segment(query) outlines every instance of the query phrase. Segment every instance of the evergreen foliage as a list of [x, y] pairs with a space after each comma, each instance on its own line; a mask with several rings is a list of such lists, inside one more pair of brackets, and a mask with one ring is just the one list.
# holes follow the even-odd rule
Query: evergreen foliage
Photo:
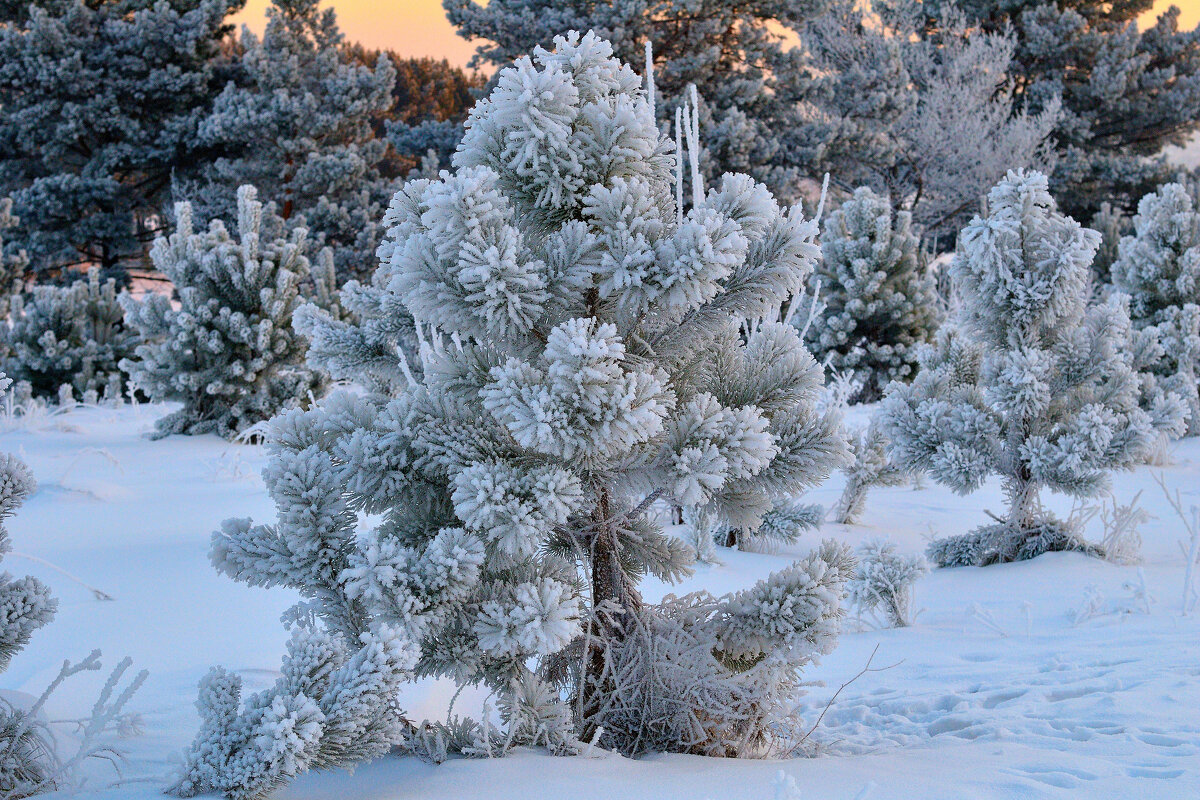
[[[350, 640], [383, 624], [403, 633], [420, 647], [415, 673], [486, 685], [500, 696], [507, 737], [572, 752], [587, 740], [631, 754], [647, 748], [749, 755], [796, 734], [794, 701], [802, 665], [833, 646], [853, 557], [830, 542], [792, 567], [733, 597], [696, 595], [659, 607], [642, 602], [637, 583], [647, 574], [671, 582], [687, 572], [691, 549], [663, 533], [646, 512], [657, 498], [682, 506], [705, 506], [727, 526], [757, 527], [775, 503], [824, 478], [846, 455], [836, 419], [813, 410], [822, 374], [791, 326], [772, 321], [787, 298], [801, 290], [817, 257], [816, 225], [797, 209], [781, 210], [764, 186], [734, 174], [706, 194], [699, 175], [692, 175], [693, 203], [685, 214], [671, 185], [683, 186], [671, 144], [659, 131], [641, 80], [595, 34], [570, 35], [501, 72], [491, 94], [474, 107], [452, 174], [406, 183], [387, 211], [379, 280], [359, 294], [380, 310], [402, 303], [411, 316], [419, 350], [406, 353], [400, 328], [356, 333], [311, 311], [299, 317], [323, 362], [337, 349], [319, 343], [357, 335], [371, 358], [341, 360], [342, 374], [362, 373], [367, 394], [337, 393], [315, 407], [284, 413], [269, 426], [266, 481], [280, 512], [276, 526], [231, 519], [214, 538], [212, 560], [220, 572], [253, 585], [292, 587], [306, 599], [288, 618]], [[452, 741], [474, 754], [492, 754], [477, 723], [454, 723]], [[382, 364], [387, 337], [393, 337], [392, 367]], [[690, 680], [662, 682], [665, 671]], [[436, 761], [440, 747], [419, 747]], [[429, 745], [434, 728], [415, 737]]]
[[1147, 370], [1157, 377], [1153, 384], [1162, 391], [1176, 394], [1187, 406], [1189, 434], [1200, 434], [1200, 396], [1196, 385], [1200, 374], [1200, 212], [1187, 188], [1179, 183], [1171, 183], [1142, 198], [1133, 221], [1134, 234], [1120, 239], [1117, 257], [1111, 268], [1114, 285], [1130, 296], [1130, 314], [1136, 325], [1158, 342], [1153, 355], [1144, 359]]
[[[382, 129], [392, 147], [401, 173], [410, 177], [435, 177], [440, 167], [449, 165], [463, 131], [462, 125], [485, 84], [484, 76], [477, 71], [467, 72], [443, 59], [439, 61], [431, 58], [406, 58], [399, 54], [387, 51], [397, 70], [397, 78], [393, 92], [395, 104]], [[419, 169], [422, 175], [414, 174], [413, 169]]]
[[290, 640], [280, 676], [273, 687], [241, 699], [242, 678], [221, 668], [214, 668], [202, 681], [196, 705], [202, 718], [201, 731], [189, 749], [179, 778], [169, 791], [183, 798], [214, 791], [236, 800], [254, 800], [265, 797], [302, 771], [350, 766], [382, 756], [405, 741], [404, 719], [394, 707], [402, 682], [410, 677], [417, 653], [407, 642], [383, 627], [372, 634], [362, 634], [358, 648], [351, 651], [341, 637], [314, 631], [296, 631]]
[[119, 365], [123, 358], [132, 356], [141, 339], [137, 331], [126, 325], [114, 278], [101, 282], [100, 269], [91, 269], [86, 278], [65, 286], [51, 285], [32, 286], [28, 293], [10, 297], [9, 325], [0, 327], [0, 341], [5, 349], [4, 370], [16, 380], [29, 383], [34, 397], [83, 399], [93, 396], [119, 402], [124, 395], [124, 377]]
[[829, 217], [822, 240], [822, 259], [815, 274], [825, 311], [807, 327], [806, 343], [815, 358], [862, 386], [858, 399], [865, 403], [878, 400], [891, 380], [910, 381], [915, 373], [917, 346], [931, 341], [941, 320], [934, 281], [927, 271], [908, 211], [894, 214], [887, 200], [864, 186]]
[[[28, 796], [22, 790], [45, 785], [53, 770], [51, 743], [28, 720], [25, 712], [0, 700], [0, 792], [7, 796]], [[52, 620], [59, 604], [45, 584], [31, 576], [16, 578], [5, 572], [0, 574], [0, 671], [6, 670], [15, 655], [30, 641], [32, 634]], [[12, 550], [12, 543], [4, 523], [33, 491], [36, 483], [28, 467], [14, 455], [0, 454], [0, 559]], [[13, 380], [0, 373], [0, 393], [7, 391]]]
[[1076, 533], [1040, 508], [1037, 495], [1043, 487], [1080, 497], [1092, 497], [1106, 488], [1110, 470], [1129, 468], [1143, 458], [1154, 436], [1151, 416], [1139, 407], [1139, 383], [1130, 351], [1130, 323], [1121, 302], [1089, 303], [1090, 265], [1100, 238], [1057, 210], [1044, 175], [1015, 171], [989, 193], [987, 217], [976, 217], [961, 235], [952, 270], [961, 302], [955, 328], [944, 332], [922, 355], [918, 377], [911, 385], [893, 384], [884, 402], [881, 422], [892, 443], [892, 454], [905, 469], [919, 469], [962, 494], [974, 491], [990, 473], [1001, 475], [1010, 508], [998, 525], [933, 544], [929, 556], [939, 564], [982, 563], [1031, 557], [1046, 549], [1081, 549]]
[[162, 231], [161, 207], [169, 193], [172, 177], [184, 178], [213, 157], [197, 133], [227, 75], [227, 65], [218, 57], [220, 40], [229, 32], [224, 19], [241, 5], [240, 0], [41, 0], [33, 3], [5, 3], [0, 21], [0, 168], [0, 195], [11, 195], [22, 226], [10, 234], [13, 243], [27, 251], [33, 270], [39, 274], [74, 265], [93, 264], [117, 273], [144, 258], [144, 245]]
[[[158, 435], [216, 433], [228, 439], [319, 390], [323, 379], [304, 365], [305, 345], [291, 327], [293, 313], [302, 298], [302, 291], [317, 293], [306, 254], [306, 230], [296, 227], [285, 233], [286, 223], [258, 201], [253, 186], [239, 188], [237, 238], [217, 219], [205, 231], [193, 232], [191, 204], [176, 203], [177, 230], [169, 237], [157, 239], [150, 253], [155, 266], [172, 280], [178, 295], [179, 309], [161, 295], [150, 295], [140, 301], [122, 295], [126, 324], [140, 333], [144, 341], [136, 349], [134, 356], [120, 362], [133, 384], [156, 401], [181, 401], [184, 407], [156, 421]], [[315, 276], [318, 281], [332, 280], [328, 274]], [[333, 290], [328, 285], [320, 290], [328, 296]]]
[[[45, 584], [30, 576], [15, 578], [6, 572], [0, 575], [0, 671], [6, 669], [14, 656], [28, 643], [33, 633], [53, 619], [58, 604]], [[2, 454], [0, 458], [0, 558], [12, 550], [11, 538], [4, 523], [36, 488], [36, 483], [30, 470], [23, 462], [11, 454]], [[6, 392], [13, 382], [9, 377], [0, 374], [0, 393]]]
[[371, 269], [370, 255], [378, 244], [378, 223], [395, 182], [382, 173], [388, 144], [376, 135], [373, 122], [392, 108], [395, 70], [387, 56], [380, 53], [373, 67], [358, 62], [346, 48], [332, 8], [318, 9], [318, 0], [272, 0], [262, 39], [244, 29], [241, 40], [241, 81], [229, 83], [213, 102], [211, 112], [197, 129], [201, 143], [222, 154], [204, 169], [198, 185], [180, 184], [200, 217], [233, 222], [237, 211], [231, 201], [239, 185], [254, 185], [265, 200], [274, 203], [281, 218], [307, 228], [315, 247], [332, 247], [339, 276], [365, 276]]
[[1118, 256], [1119, 242], [1129, 231], [1130, 221], [1122, 210], [1105, 201], [1092, 218], [1090, 227], [1101, 235], [1101, 243], [1093, 262], [1093, 271], [1097, 283], [1102, 285], [1112, 282], [1111, 269]]

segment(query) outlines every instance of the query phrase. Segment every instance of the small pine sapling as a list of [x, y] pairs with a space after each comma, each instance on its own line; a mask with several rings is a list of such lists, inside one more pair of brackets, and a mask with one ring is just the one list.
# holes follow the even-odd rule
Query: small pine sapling
[[292, 315], [302, 298], [302, 290], [312, 285], [304, 228], [294, 229], [283, 239], [283, 221], [257, 200], [253, 186], [239, 188], [237, 239], [217, 219], [204, 231], [193, 231], [190, 204], [176, 204], [177, 229], [171, 236], [157, 239], [150, 253], [155, 266], [173, 281], [180, 306], [175, 309], [165, 296], [152, 295], [141, 301], [123, 295], [126, 324], [139, 331], [145, 341], [120, 366], [129, 373], [131, 382], [156, 401], [181, 401], [184, 407], [157, 420], [157, 435], [215, 433], [228, 439], [319, 392], [324, 378], [304, 363], [305, 341], [292, 330]]
[[813, 278], [820, 281], [824, 312], [807, 330], [806, 343], [815, 358], [862, 386], [857, 398], [862, 402], [876, 402], [892, 380], [910, 381], [915, 373], [917, 346], [930, 341], [940, 322], [934, 282], [928, 271], [908, 212], [895, 213], [887, 200], [864, 186], [830, 215], [822, 239], [822, 257]]
[[901, 486], [907, 479], [907, 473], [889, 457], [887, 437], [880, 425], [873, 422], [868, 427], [850, 438], [850, 444], [854, 462], [843, 470], [846, 478], [846, 484], [832, 512], [833, 521], [842, 524], [855, 524], [860, 520], [864, 511], [869, 490], [874, 487]]
[[858, 566], [853, 578], [846, 584], [850, 600], [857, 608], [861, 617], [868, 614], [873, 615], [887, 627], [906, 627], [912, 624], [918, 612], [913, 608], [913, 587], [916, 581], [929, 572], [928, 563], [919, 555], [901, 555], [893, 542], [877, 539], [865, 543], [857, 550]]
[[921, 371], [912, 385], [892, 384], [884, 401], [881, 422], [891, 441], [892, 456], [907, 469], [920, 470], [962, 494], [974, 492], [991, 473], [1001, 476], [1009, 508], [996, 524], [930, 544], [929, 558], [939, 565], [985, 564], [1030, 558], [1049, 550], [1092, 550], [1072, 527], [1042, 509], [1038, 494], [1044, 487], [1084, 499], [1105, 492], [1111, 470], [1127, 470], [1142, 460], [1155, 435], [1150, 415], [1140, 408], [1139, 382], [1131, 361], [1129, 319], [1121, 302], [1090, 303], [1090, 264], [1100, 237], [1057, 211], [1043, 174], [1013, 171], [988, 194], [988, 215], [976, 218], [963, 230], [952, 268], [961, 303], [953, 330], [945, 330], [921, 356]]
[[[571, 34], [500, 72], [490, 95], [475, 105], [451, 172], [406, 183], [387, 210], [378, 279], [342, 300], [356, 315], [347, 321], [307, 310], [297, 318], [319, 358], [364, 387], [276, 417], [266, 432], [271, 461], [263, 476], [280, 510], [277, 526], [230, 519], [214, 537], [212, 560], [220, 572], [253, 585], [292, 587], [306, 599], [288, 618], [317, 625], [349, 641], [382, 624], [404, 633], [420, 650], [414, 674], [485, 685], [498, 696], [505, 742], [529, 741], [564, 753], [588, 742], [629, 754], [651, 749], [748, 755], [765, 751], [791, 733], [801, 667], [834, 645], [854, 556], [831, 542], [749, 591], [722, 598], [698, 596], [659, 606], [643, 601], [638, 584], [648, 574], [670, 583], [687, 573], [694, 553], [646, 513], [660, 500], [681, 507], [704, 507], [729, 528], [757, 529], [775, 505], [820, 481], [847, 458], [836, 415], [815, 410], [823, 375], [793, 327], [777, 321], [782, 303], [802, 290], [818, 254], [816, 224], [797, 208], [782, 210], [764, 186], [734, 174], [706, 192], [693, 156], [690, 207], [683, 207], [683, 157], [657, 128], [652, 102], [639, 77], [595, 34]], [[468, 729], [495, 742], [489, 724], [457, 723], [454, 740], [491, 754]], [[443, 729], [430, 727], [422, 737], [432, 754]], [[688, 125], [689, 155], [698, 153], [698, 130]], [[353, 343], [342, 357], [336, 341]]]
[[687, 506], [682, 509], [683, 522], [687, 529], [687, 541], [695, 551], [696, 561], [705, 564], [715, 564], [720, 563], [716, 548], [719, 541], [722, 545], [727, 542], [728, 530], [722, 525], [718, 516], [705, 506]]
[[28, 293], [10, 297], [9, 326], [0, 327], [0, 339], [5, 349], [4, 370], [16, 380], [28, 383], [35, 397], [81, 400], [94, 396], [118, 403], [124, 395], [124, 377], [119, 366], [122, 360], [132, 355], [141, 339], [137, 330], [126, 324], [115, 280], [100, 281], [100, 270], [91, 269], [85, 279], [66, 286], [43, 285], [33, 286]]
[[1130, 297], [1130, 316], [1137, 328], [1153, 330], [1162, 346], [1157, 359], [1146, 367], [1158, 376], [1163, 390], [1177, 394], [1186, 404], [1189, 412], [1188, 431], [1192, 436], [1200, 432], [1200, 390], [1196, 387], [1200, 372], [1200, 210], [1187, 186], [1171, 182], [1142, 198], [1133, 220], [1134, 234], [1121, 239], [1111, 270], [1115, 286]]

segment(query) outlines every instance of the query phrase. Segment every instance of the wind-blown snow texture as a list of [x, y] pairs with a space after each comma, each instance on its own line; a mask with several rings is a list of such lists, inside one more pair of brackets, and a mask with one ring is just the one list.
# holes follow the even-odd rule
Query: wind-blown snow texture
[[[878, 644], [873, 666], [893, 668], [867, 674], [844, 690], [812, 736], [825, 744], [822, 758], [748, 762], [673, 755], [631, 760], [593, 752], [594, 758], [561, 758], [530, 750], [504, 760], [453, 760], [435, 767], [411, 758], [388, 757], [354, 771], [305, 775], [277, 795], [280, 800], [525, 799], [533, 786], [542, 797], [769, 800], [779, 769], [794, 777], [808, 799], [851, 800], [870, 784], [869, 800], [993, 798], [1186, 798], [1200, 794], [1200, 619], [1179, 616], [1184, 560], [1176, 543], [1183, 535], [1152, 478], [1160, 470], [1141, 467], [1114, 480], [1117, 498], [1124, 503], [1141, 489], [1143, 505], [1158, 518], [1144, 525], [1144, 576], [1154, 602], [1146, 615], [1125, 584], [1138, 582], [1138, 566], [1121, 567], [1076, 553], [1054, 553], [1023, 563], [936, 571], [916, 584], [915, 608], [925, 610], [910, 629], [844, 634], [838, 649], [805, 675], [828, 685], [809, 692], [803, 714], [813, 721], [839, 685], [857, 674]], [[94, 763], [86, 798], [158, 800], [174, 766], [171, 757], [191, 740], [199, 724], [193, 705], [196, 683], [212, 663], [226, 664], [254, 692], [274, 683], [287, 636], [276, 617], [297, 598], [287, 591], [248, 588], [214, 572], [206, 558], [210, 533], [220, 520], [237, 513], [266, 517], [274, 508], [257, 474], [267, 460], [261, 448], [229, 444], [212, 435], [149, 442], [143, 436], [171, 406], [112, 409], [83, 408], [0, 434], [0, 451], [21, 453], [40, 485], [9, 525], [21, 552], [50, 561], [116, 597], [105, 603], [52, 569], [10, 553], [8, 569], [46, 581], [61, 604], [57, 621], [37, 635], [0, 678], [0, 689], [38, 692], [82, 639], [109, 652], [128, 653], [152, 674], [131, 707], [144, 715], [144, 734], [116, 743], [127, 753], [122, 786], [107, 765]], [[927, 535], [963, 533], [1004, 502], [995, 479], [965, 499], [935, 485], [873, 489], [860, 526], [827, 525], [821, 534], [856, 544], [885, 535], [907, 554], [923, 551]], [[722, 550], [719, 565], [698, 565], [697, 574], [672, 590], [722, 592], [747, 586], [815, 546], [815, 533], [771, 555]], [[1163, 477], [1188, 503], [1200, 503], [1200, 439], [1180, 442]], [[453, 688], [447, 681], [406, 686], [399, 700], [412, 716], [443, 717]], [[93, 699], [100, 675], [63, 688], [48, 711], [53, 719], [81, 716]], [[842, 490], [840, 475], [804, 498], [829, 505]], [[1090, 586], [1098, 592], [1098, 616], [1073, 624]], [[478, 714], [484, 698], [465, 692], [454, 711]], [[1063, 516], [1070, 502], [1048, 494], [1050, 508]], [[667, 588], [649, 581], [646, 599], [657, 599]], [[856, 409], [854, 423], [865, 424], [868, 409]]]

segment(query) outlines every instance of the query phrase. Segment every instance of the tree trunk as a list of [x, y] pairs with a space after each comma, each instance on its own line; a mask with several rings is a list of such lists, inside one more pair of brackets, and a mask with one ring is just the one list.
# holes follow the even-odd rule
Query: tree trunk
[[1038, 495], [1038, 486], [1030, 479], [1028, 467], [1023, 465], [1018, 469], [1018, 474], [1010, 479], [1009, 487], [1010, 499], [1010, 507], [1007, 520], [1008, 524], [1024, 534], [1030, 533], [1037, 526], [1037, 520], [1035, 516], [1036, 503]]
[[[594, 519], [597, 530], [591, 545], [591, 574], [592, 616], [589, 625], [589, 650], [584, 656], [585, 660], [583, 681], [580, 688], [582, 700], [582, 738], [589, 742], [602, 721], [596, 718], [603, 705], [612, 678], [606, 674], [606, 646], [608, 642], [619, 641], [631, 627], [623, 619], [640, 608], [640, 597], [626, 579], [620, 565], [616, 534], [611, 516], [609, 493], [607, 487], [600, 489]], [[599, 614], [595, 611], [603, 604], [610, 606], [606, 613]], [[619, 612], [610, 609], [613, 604], [619, 607]]]

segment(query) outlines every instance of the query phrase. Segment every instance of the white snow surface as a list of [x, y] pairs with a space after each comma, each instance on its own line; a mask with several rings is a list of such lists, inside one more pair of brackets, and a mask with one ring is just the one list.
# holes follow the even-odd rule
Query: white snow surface
[[[276, 795], [281, 800], [344, 800], [573, 798], [859, 800], [963, 798], [1200, 798], [1200, 618], [1180, 615], [1185, 559], [1178, 543], [1187, 535], [1152, 478], [1160, 472], [1186, 505], [1200, 504], [1200, 438], [1176, 444], [1172, 464], [1115, 476], [1114, 495], [1123, 503], [1142, 490], [1141, 504], [1156, 517], [1144, 526], [1142, 574], [1152, 599], [1148, 613], [1134, 594], [1140, 566], [1119, 566], [1078, 554], [1052, 554], [1019, 564], [934, 571], [916, 585], [916, 607], [923, 609], [913, 628], [845, 633], [837, 650], [806, 674], [818, 684], [800, 702], [814, 723], [841, 685], [861, 671], [874, 651], [873, 669], [842, 689], [811, 736], [820, 745], [815, 757], [741, 761], [670, 755], [631, 760], [596, 750], [587, 757], [558, 758], [529, 749], [502, 760], [453, 760], [436, 767], [408, 757], [388, 757], [354, 771], [305, 775]], [[0, 690], [38, 694], [63, 662], [102, 647], [107, 666], [128, 655], [151, 676], [130, 707], [142, 715], [142, 733], [115, 743], [124, 755], [119, 778], [106, 762], [90, 763], [83, 797], [128, 800], [158, 799], [199, 721], [193, 706], [197, 680], [219, 663], [243, 675], [248, 693], [274, 682], [286, 636], [278, 615], [296, 599], [290, 591], [253, 589], [218, 575], [208, 564], [209, 536], [227, 516], [271, 521], [275, 512], [258, 475], [266, 460], [260, 447], [227, 443], [211, 435], [147, 441], [155, 419], [172, 408], [154, 406], [80, 409], [14, 426], [0, 435], [0, 451], [16, 452], [31, 466], [40, 487], [9, 523], [17, 552], [4, 560], [9, 573], [37, 575], [60, 597], [60, 612], [0, 677]], [[750, 585], [828, 536], [856, 544], [886, 535], [904, 552], [920, 552], [929, 536], [961, 533], [987, 521], [984, 511], [1005, 508], [996, 481], [963, 498], [927, 480], [924, 486], [872, 489], [862, 526], [826, 525], [794, 547], [767, 554], [718, 550], [721, 565], [704, 566], [677, 588], [650, 581], [644, 587], [647, 599], [704, 588], [717, 594]], [[105, 675], [88, 673], [62, 687], [47, 709], [51, 720], [85, 715]], [[407, 688], [403, 704], [413, 718], [443, 716], [455, 689], [447, 681], [426, 681]], [[107, 603], [53, 569], [18, 554], [40, 558], [115, 596]], [[836, 476], [804, 499], [830, 506], [843, 488]], [[477, 714], [485, 697], [465, 691], [454, 711]], [[1048, 505], [1065, 516], [1071, 500], [1050, 496]], [[1097, 614], [1075, 623], [1090, 594]], [[853, 409], [861, 423], [869, 409]]]

